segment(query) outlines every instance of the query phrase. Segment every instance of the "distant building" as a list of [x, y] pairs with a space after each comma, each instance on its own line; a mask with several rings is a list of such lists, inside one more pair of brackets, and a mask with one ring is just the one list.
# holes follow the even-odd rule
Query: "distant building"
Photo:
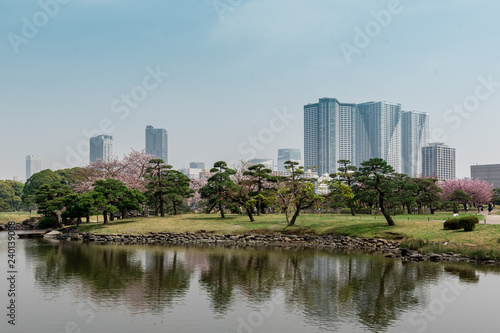
[[430, 143], [429, 145], [422, 148], [422, 176], [435, 178], [441, 181], [456, 178], [456, 169], [455, 164], [456, 159], [455, 148], [451, 148], [443, 143], [436, 142], [438, 143]]
[[27, 155], [26, 158], [26, 180], [30, 178], [32, 175], [41, 171], [41, 157], [37, 155]]
[[94, 162], [100, 160], [104, 162], [110, 162], [113, 158], [113, 137], [106, 135], [101, 135], [90, 138], [90, 162]]
[[284, 163], [287, 161], [299, 162], [297, 163], [301, 164], [301, 150], [299, 149], [278, 149], [278, 165], [277, 170], [280, 171], [286, 171]]
[[252, 165], [262, 164], [267, 168], [274, 170], [274, 160], [272, 159], [258, 159], [257, 158], [249, 160], [249, 163]]
[[190, 168], [199, 169], [205, 169], [205, 163], [203, 162], [190, 162]]
[[164, 129], [160, 128], [156, 129], [152, 126], [147, 126], [145, 131], [146, 151], [147, 154], [153, 155], [163, 160], [168, 165], [168, 132]]
[[493, 184], [494, 188], [500, 188], [500, 164], [491, 164], [487, 165], [471, 165], [471, 179], [480, 179], [492, 184]]
[[201, 174], [202, 174], [203, 169], [199, 168], [183, 168], [185, 169], [180, 169], [178, 170], [189, 178], [192, 179], [199, 179]]
[[420, 170], [421, 149], [428, 141], [428, 114], [423, 112], [403, 111], [400, 104], [381, 101], [373, 101], [359, 104], [349, 103], [342, 103], [334, 98], [321, 98], [318, 103], [304, 105], [304, 168], [316, 168], [320, 175], [326, 173], [331, 174], [336, 172], [338, 167], [337, 160], [350, 160], [352, 165], [359, 167], [361, 163], [372, 158], [382, 158], [399, 173], [406, 173], [410, 176], [417, 176]]

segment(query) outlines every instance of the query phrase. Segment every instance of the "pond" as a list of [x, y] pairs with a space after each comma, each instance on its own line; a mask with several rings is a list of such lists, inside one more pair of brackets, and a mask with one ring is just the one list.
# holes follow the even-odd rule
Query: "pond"
[[[7, 233], [0, 233], [1, 270], [0, 296], [2, 312], [0, 326], [2, 332], [283, 332], [497, 332], [500, 318], [497, 312], [500, 296], [500, 270], [496, 267], [478, 266], [456, 263], [405, 263], [375, 255], [318, 250], [300, 250], [292, 248], [267, 248], [181, 247], [89, 244], [41, 239], [16, 239], [15, 297], [9, 297], [10, 282], [9, 277]], [[9, 324], [9, 305], [12, 298], [15, 302], [15, 326]]]

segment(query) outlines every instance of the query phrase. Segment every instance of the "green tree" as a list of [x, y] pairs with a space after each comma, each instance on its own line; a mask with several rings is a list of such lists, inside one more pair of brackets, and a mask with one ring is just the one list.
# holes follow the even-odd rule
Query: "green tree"
[[2, 198], [0, 198], [0, 212], [8, 211], [10, 207], [10, 205], [5, 202], [4, 202]]
[[82, 221], [82, 217], [86, 217], [88, 224], [90, 216], [96, 211], [96, 204], [94, 196], [90, 193], [73, 193], [65, 196], [66, 215], [70, 218], [77, 218], [77, 227]]
[[304, 178], [304, 170], [302, 166], [298, 166], [299, 163], [292, 161], [286, 161], [284, 164], [286, 169], [290, 172], [290, 175], [281, 179], [277, 192], [278, 201], [285, 213], [288, 226], [292, 226], [295, 225], [296, 220], [299, 215], [301, 210], [309, 208], [315, 204], [320, 202], [324, 199], [314, 192], [314, 185], [311, 179]]
[[436, 209], [442, 204], [442, 189], [436, 185], [437, 179], [427, 178], [414, 178], [413, 181], [418, 187], [416, 199], [418, 206], [418, 213], [421, 214], [423, 213], [423, 206], [427, 206], [430, 210], [433, 215]]
[[171, 168], [166, 168], [164, 176], [166, 188], [166, 201], [171, 203], [174, 215], [178, 215], [178, 209], [185, 201], [185, 199], [192, 197], [194, 192], [190, 187], [190, 180], [187, 176], [180, 172], [176, 170], [172, 170], [171, 166], [167, 166]]
[[155, 206], [155, 212], [157, 216], [160, 213], [161, 218], [165, 216], [165, 209], [164, 211], [167, 182], [165, 178], [165, 171], [171, 169], [171, 166], [166, 165], [162, 159], [152, 159], [148, 162], [151, 164], [146, 170], [145, 177], [148, 181], [146, 187], [148, 190], [147, 194], [153, 199]]
[[397, 186], [396, 185], [394, 169], [384, 160], [381, 158], [373, 158], [360, 164], [361, 166], [357, 172], [355, 172], [355, 177], [362, 189], [376, 192], [379, 207], [389, 226], [394, 226], [395, 224], [386, 207], [391, 198], [392, 193], [396, 190]]
[[[472, 201], [472, 197], [468, 194], [462, 190], [458, 189], [455, 189], [448, 198], [450, 202], [453, 202], [458, 203], [463, 205], [465, 210], [465, 208], [466, 204], [470, 203]], [[458, 214], [458, 208], [455, 204], [454, 207], [454, 212]]]
[[266, 199], [263, 191], [267, 191], [268, 193], [270, 188], [274, 188], [274, 185], [277, 181], [277, 177], [272, 176], [272, 170], [266, 167], [262, 164], [256, 164], [248, 167], [246, 171], [243, 172], [243, 175], [248, 176], [250, 181], [250, 184], [253, 188], [250, 193], [250, 196], [256, 200], [257, 206], [257, 214], [259, 217], [262, 212], [263, 214], [263, 208], [262, 204]]
[[[329, 175], [330, 177], [337, 180], [342, 182], [348, 186], [352, 189], [355, 184], [354, 172], [358, 169], [352, 165], [350, 160], [341, 159], [337, 161], [339, 165], [337, 173]], [[351, 198], [345, 198], [346, 203], [351, 212], [351, 216], [355, 216], [355, 209], [354, 211], [355, 204], [355, 200], [353, 195]]]
[[206, 199], [207, 209], [208, 213], [216, 207], [220, 210], [221, 218], [225, 218], [224, 211], [225, 205], [231, 201], [234, 193], [237, 189], [237, 185], [231, 180], [231, 175], [237, 174], [235, 170], [229, 168], [225, 161], [219, 161], [214, 163], [214, 167], [210, 171], [213, 175], [208, 178], [206, 185], [199, 190], [202, 199]]
[[64, 179], [58, 174], [49, 169], [46, 169], [32, 175], [26, 182], [23, 189], [22, 200], [25, 207], [31, 211], [32, 209], [36, 209], [35, 202], [36, 191], [43, 185], [47, 185], [56, 182], [60, 182]]
[[108, 213], [110, 216], [111, 222], [114, 218], [113, 212], [114, 213], [124, 209], [135, 209], [140, 210], [140, 204], [144, 197], [138, 194], [137, 190], [132, 191], [126, 187], [124, 183], [116, 179], [109, 178], [105, 180], [98, 180], [93, 183], [94, 188], [91, 192], [97, 207], [103, 212], [104, 224], [108, 224]]
[[395, 174], [394, 179], [396, 186], [396, 188], [392, 196], [390, 196], [392, 203], [397, 204], [401, 204], [404, 208], [406, 207], [408, 214], [412, 214], [412, 207], [416, 207], [416, 198], [418, 191], [418, 186], [413, 180], [413, 179], [405, 174]]
[[63, 184], [59, 182], [51, 182], [53, 183], [41, 185], [39, 189], [35, 192], [35, 201], [38, 206], [38, 213], [43, 215], [43, 216], [52, 218], [56, 223], [58, 227], [62, 227], [61, 215], [65, 207], [66, 200], [66, 196], [70, 195], [74, 191], [67, 185]]

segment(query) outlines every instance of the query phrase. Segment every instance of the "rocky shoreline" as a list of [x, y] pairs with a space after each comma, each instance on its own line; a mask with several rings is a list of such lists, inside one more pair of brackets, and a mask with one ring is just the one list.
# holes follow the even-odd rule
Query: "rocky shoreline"
[[365, 252], [381, 254], [388, 258], [397, 259], [407, 262], [411, 261], [420, 262], [426, 261], [439, 262], [462, 262], [480, 264], [499, 265], [500, 261], [492, 260], [477, 260], [452, 252], [423, 254], [416, 251], [400, 247], [400, 241], [377, 238], [363, 238], [344, 236], [326, 235], [322, 236], [306, 235], [288, 235], [284, 234], [270, 235], [256, 235], [252, 234], [238, 235], [216, 235], [204, 232], [189, 233], [151, 233], [143, 235], [106, 234], [79, 233], [72, 231], [55, 235], [53, 237], [60, 240], [69, 241], [89, 242], [99, 244], [140, 244], [163, 245], [200, 245], [235, 246], [244, 247], [248, 246], [257, 247], [290, 247], [320, 249], [334, 249]]

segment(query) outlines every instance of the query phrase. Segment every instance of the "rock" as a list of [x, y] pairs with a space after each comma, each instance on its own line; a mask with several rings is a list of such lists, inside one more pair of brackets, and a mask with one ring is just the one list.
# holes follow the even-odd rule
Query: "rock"
[[3, 231], [7, 230], [5, 225], [1, 223], [0, 224], [0, 231]]
[[438, 262], [441, 261], [442, 257], [441, 255], [432, 253], [432, 254], [429, 255], [429, 260], [434, 262]]
[[56, 237], [62, 233], [58, 231], [51, 231], [49, 232], [45, 234], [44, 233], [44, 238], [58, 238]]
[[393, 253], [388, 253], [384, 255], [385, 257], [390, 258], [394, 258], [397, 256]]

